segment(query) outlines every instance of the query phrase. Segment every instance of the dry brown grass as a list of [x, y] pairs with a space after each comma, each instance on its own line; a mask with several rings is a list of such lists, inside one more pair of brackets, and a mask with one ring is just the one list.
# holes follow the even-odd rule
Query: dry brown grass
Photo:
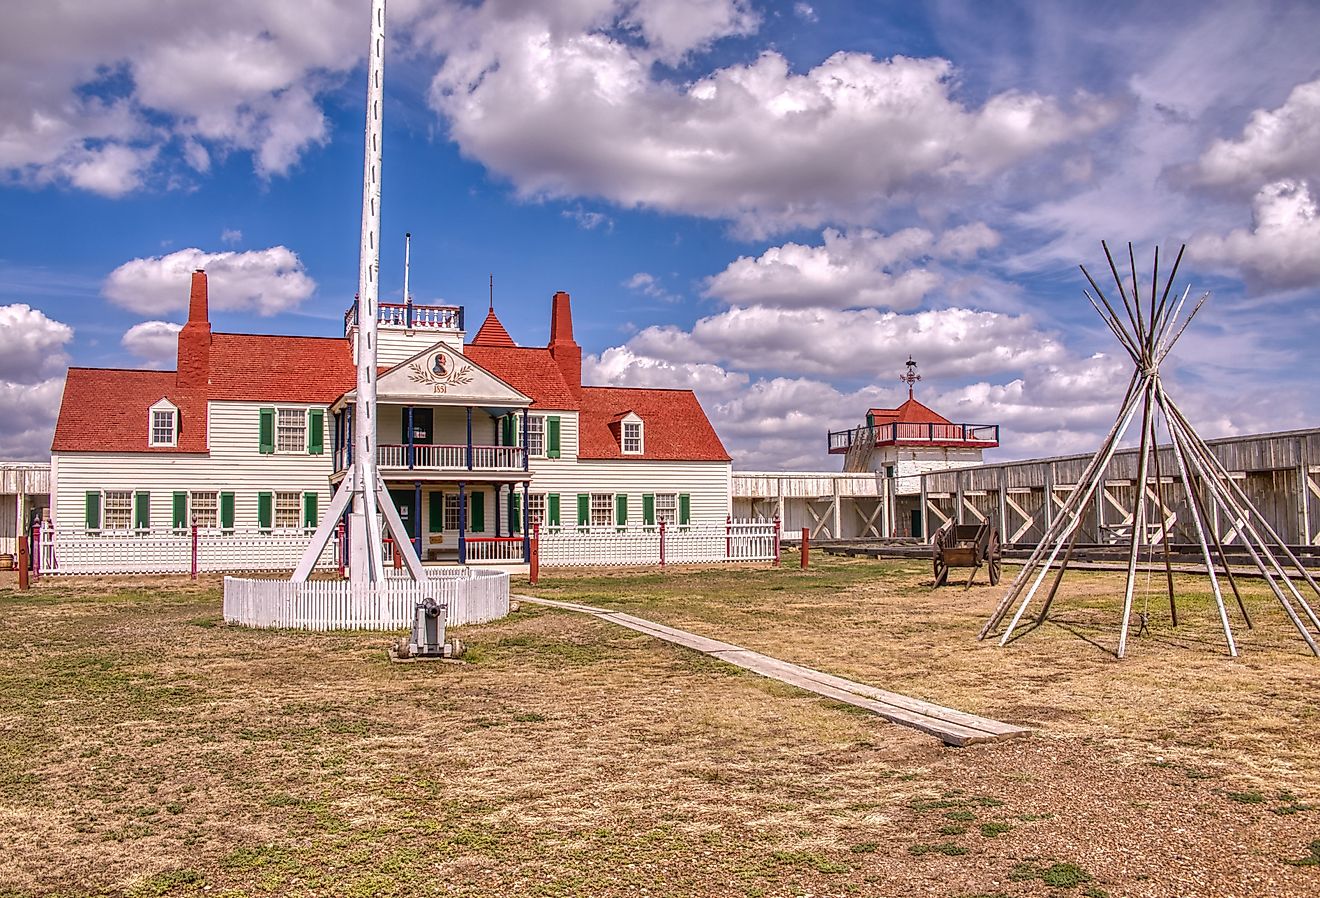
[[757, 569], [549, 575], [537, 593], [616, 607], [870, 683], [1041, 729], [1031, 739], [956, 751], [922, 735], [590, 618], [536, 609], [461, 634], [473, 648], [467, 665], [390, 665], [383, 656], [388, 634], [301, 634], [219, 627], [216, 584], [67, 581], [26, 595], [0, 593], [0, 894], [599, 895], [1314, 895], [1320, 888], [1320, 866], [1297, 866], [1320, 828], [1320, 750], [1315, 737], [1320, 664], [1259, 592], [1249, 597], [1257, 631], [1243, 634], [1241, 659], [1224, 658], [1198, 581], [1186, 579], [1178, 632], [1160, 622], [1118, 662], [1087, 640], [1111, 645], [1116, 634], [1115, 575], [1078, 575], [1058, 605], [1058, 619], [1002, 650], [973, 637], [1001, 590], [931, 590], [925, 567], [824, 559], [811, 571]]

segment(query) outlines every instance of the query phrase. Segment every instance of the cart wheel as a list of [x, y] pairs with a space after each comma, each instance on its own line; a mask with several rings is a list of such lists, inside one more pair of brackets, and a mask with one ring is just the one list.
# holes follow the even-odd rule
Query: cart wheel
[[937, 553], [933, 561], [934, 573], [934, 586], [937, 587], [943, 586], [947, 580], [949, 569], [948, 565], [944, 563], [943, 558]]
[[998, 585], [1001, 577], [1001, 564], [1002, 548], [1000, 544], [998, 532], [994, 531], [991, 535], [988, 550], [988, 569], [989, 579], [992, 586]]

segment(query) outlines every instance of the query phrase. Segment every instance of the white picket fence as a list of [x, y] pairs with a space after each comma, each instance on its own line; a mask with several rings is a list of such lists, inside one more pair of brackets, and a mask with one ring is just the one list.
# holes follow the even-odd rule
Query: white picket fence
[[726, 524], [670, 525], [649, 525], [614, 528], [565, 527], [540, 529], [538, 544], [540, 564], [544, 566], [603, 566], [774, 561], [778, 552], [777, 528], [774, 522], [737, 519]]
[[295, 583], [283, 580], [224, 578], [223, 616], [227, 623], [260, 628], [285, 628], [323, 631], [348, 629], [395, 630], [411, 626], [416, 603], [428, 595], [447, 606], [447, 626], [482, 623], [502, 618], [509, 613], [509, 575], [502, 571], [456, 568], [428, 569], [428, 581], [419, 584], [405, 576], [391, 576], [382, 584], [354, 584], [346, 580], [326, 580]]
[[[40, 572], [56, 574], [121, 574], [190, 573], [193, 568], [193, 536], [190, 530], [151, 530], [117, 533], [46, 527], [40, 533]], [[197, 572], [282, 571], [293, 570], [310, 541], [311, 533], [302, 531], [270, 532], [199, 529], [197, 536]], [[320, 556], [318, 568], [331, 569], [337, 564], [337, 551], [333, 541]]]

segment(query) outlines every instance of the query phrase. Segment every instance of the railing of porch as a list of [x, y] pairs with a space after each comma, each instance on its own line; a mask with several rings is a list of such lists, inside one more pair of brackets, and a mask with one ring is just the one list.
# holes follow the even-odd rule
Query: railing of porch
[[[409, 463], [409, 447], [405, 444], [380, 444], [378, 448], [378, 463], [380, 467], [389, 467], [436, 470], [467, 470], [467, 447], [463, 445], [448, 445], [416, 444], [412, 446], [412, 464]], [[519, 447], [473, 445], [472, 450], [472, 468], [478, 470], [522, 470], [524, 466], [523, 450]]]
[[494, 562], [521, 563], [525, 561], [523, 549], [524, 541], [522, 537], [465, 537], [466, 558], [468, 563]]

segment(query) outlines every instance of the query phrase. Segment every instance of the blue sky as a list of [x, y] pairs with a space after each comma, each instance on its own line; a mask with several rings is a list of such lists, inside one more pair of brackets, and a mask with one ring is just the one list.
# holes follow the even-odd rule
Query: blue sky
[[[832, 469], [823, 435], [905, 395], [896, 377], [910, 352], [922, 366], [918, 396], [953, 420], [1004, 425], [1002, 458], [1088, 450], [1106, 430], [1128, 372], [1083, 296], [1078, 263], [1104, 268], [1098, 241], [1137, 242], [1139, 265], [1190, 244], [1178, 285], [1215, 293], [1165, 372], [1190, 415], [1208, 435], [1314, 425], [1318, 413], [1309, 358], [1320, 332], [1320, 65], [1313, 49], [1320, 11], [1306, 3], [1132, 5], [636, 0], [458, 3], [390, 0], [386, 82], [382, 281], [387, 297], [401, 295], [404, 231], [414, 233], [412, 289], [416, 301], [464, 304], [478, 322], [493, 272], [497, 312], [520, 344], [545, 343], [551, 293], [570, 291], [588, 378], [597, 383], [695, 387], [740, 468]], [[67, 365], [170, 367], [192, 266], [209, 269], [217, 330], [335, 335], [356, 286], [366, 0], [320, 0], [298, 4], [75, 0], [23, 7], [0, 36], [0, 157], [0, 456], [46, 455]]]

